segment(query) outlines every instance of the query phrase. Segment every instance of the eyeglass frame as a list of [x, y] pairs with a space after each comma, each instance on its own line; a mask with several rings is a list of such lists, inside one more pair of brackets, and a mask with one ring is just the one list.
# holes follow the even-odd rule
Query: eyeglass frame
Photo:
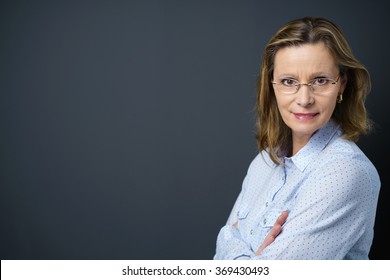
[[[297, 93], [303, 84], [309, 87], [311, 91], [311, 92], [315, 94], [315, 93], [312, 86], [314, 85], [311, 83], [310, 82], [318, 78], [314, 78], [307, 83], [302, 83], [297, 80], [293, 79], [290, 80], [294, 80], [298, 82], [296, 86], [295, 84], [296, 91], [292, 93], [282, 93], [286, 95], [292, 95]], [[338, 83], [341, 75], [339, 74], [336, 80], [328, 78], [324, 78], [326, 79], [330, 81], [331, 81], [332, 86], [333, 85]], [[271, 81], [271, 84], [276, 85], [283, 85], [282, 83], [278, 83], [273, 81]]]

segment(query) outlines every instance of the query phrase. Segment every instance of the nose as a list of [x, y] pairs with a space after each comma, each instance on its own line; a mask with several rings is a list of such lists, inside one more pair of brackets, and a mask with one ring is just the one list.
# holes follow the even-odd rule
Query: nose
[[313, 104], [314, 100], [313, 96], [311, 93], [311, 89], [309, 85], [305, 84], [301, 84], [301, 85], [296, 94], [295, 93], [296, 98], [295, 100], [297, 104], [301, 106], [306, 107], [312, 104]]

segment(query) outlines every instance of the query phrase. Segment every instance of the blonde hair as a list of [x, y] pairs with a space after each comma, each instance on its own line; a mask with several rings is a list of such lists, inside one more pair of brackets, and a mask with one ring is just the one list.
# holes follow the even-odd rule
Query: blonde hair
[[300, 46], [304, 44], [314, 44], [323, 42], [333, 55], [340, 71], [340, 80], [347, 78], [347, 82], [346, 87], [343, 93], [343, 99], [342, 103], [337, 103], [336, 107], [333, 113], [332, 118], [340, 125], [345, 139], [357, 141], [360, 135], [367, 133], [370, 127], [370, 122], [364, 105], [365, 99], [371, 89], [371, 85], [369, 73], [363, 65], [355, 58], [342, 32], [335, 24], [328, 20], [323, 18], [306, 17], [291, 21], [277, 31], [275, 35], [271, 38], [264, 51], [261, 69], [258, 77], [256, 110], [257, 114], [256, 136], [258, 143], [258, 147], [259, 151], [268, 150], [271, 158], [276, 164], [281, 164], [280, 158], [283, 153], [291, 151], [291, 130], [283, 121], [278, 109], [271, 81], [273, 76], [274, 64], [274, 59], [277, 51], [284, 47], [293, 46]]

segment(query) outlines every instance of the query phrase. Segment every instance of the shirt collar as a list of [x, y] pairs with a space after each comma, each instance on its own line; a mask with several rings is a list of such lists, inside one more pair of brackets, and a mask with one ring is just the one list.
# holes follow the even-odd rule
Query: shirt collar
[[325, 148], [334, 136], [336, 134], [341, 135], [341, 130], [339, 126], [336, 122], [331, 119], [328, 123], [327, 123], [321, 128], [311, 137], [309, 141], [299, 152], [289, 159], [293, 161], [293, 162], [302, 173], [309, 163], [313, 161], [318, 154]]

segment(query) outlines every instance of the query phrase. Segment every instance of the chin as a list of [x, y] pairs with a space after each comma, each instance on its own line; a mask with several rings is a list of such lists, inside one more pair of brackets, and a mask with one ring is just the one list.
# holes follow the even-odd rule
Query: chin
[[305, 123], [303, 123], [295, 124], [291, 126], [290, 127], [295, 134], [298, 135], [311, 135], [313, 134], [319, 129], [323, 126], [325, 125], [325, 123], [311, 122], [312, 123], [307, 122]]

